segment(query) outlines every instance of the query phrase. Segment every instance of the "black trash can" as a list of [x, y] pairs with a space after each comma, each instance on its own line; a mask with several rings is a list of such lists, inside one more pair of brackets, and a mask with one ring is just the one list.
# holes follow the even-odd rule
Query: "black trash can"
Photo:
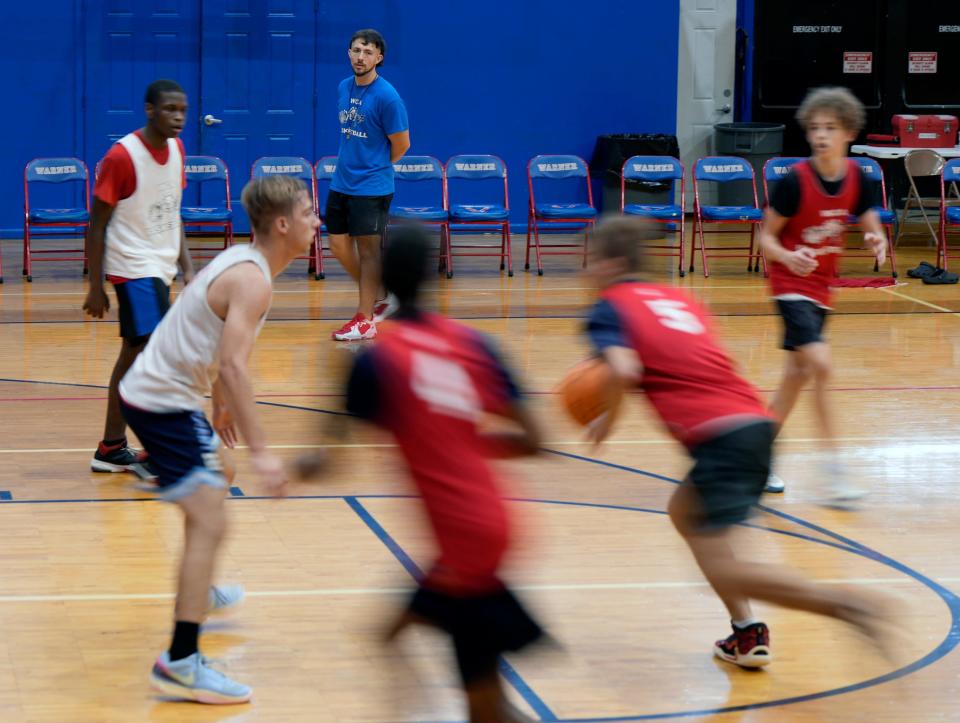
[[[715, 154], [741, 157], [748, 161], [754, 169], [760, 206], [765, 206], [762, 177], [764, 163], [771, 158], [781, 154], [783, 147], [783, 134], [786, 127], [782, 124], [757, 122], [736, 122], [715, 124]], [[722, 205], [753, 205], [752, 190], [747, 182], [732, 182], [718, 185], [718, 202]]]
[[[612, 134], [598, 136], [590, 165], [591, 175], [596, 179], [602, 179], [602, 194], [600, 208], [603, 213], [618, 213], [620, 206], [620, 176], [624, 162], [632, 156], [639, 155], [680, 157], [676, 135], [654, 134]], [[626, 203], [655, 204], [669, 204], [672, 182], [648, 182], [628, 180], [625, 189]]]

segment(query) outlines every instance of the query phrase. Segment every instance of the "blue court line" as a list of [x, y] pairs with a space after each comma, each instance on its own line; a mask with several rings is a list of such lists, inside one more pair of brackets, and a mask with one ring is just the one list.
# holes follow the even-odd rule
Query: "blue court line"
[[10, 501], [12, 500], [12, 496], [10, 492], [8, 491], [0, 491], [0, 501]]
[[[343, 498], [352, 509], [397, 559], [408, 573], [419, 582], [424, 576], [423, 571], [419, 567], [361, 503], [355, 496], [348, 496]], [[559, 720], [553, 712], [505, 659], [501, 657], [499, 665], [500, 673], [514, 688], [543, 721], [552, 723]]]
[[243, 497], [245, 496], [244, 492], [240, 488], [236, 486], [229, 487], [229, 492], [232, 497]]

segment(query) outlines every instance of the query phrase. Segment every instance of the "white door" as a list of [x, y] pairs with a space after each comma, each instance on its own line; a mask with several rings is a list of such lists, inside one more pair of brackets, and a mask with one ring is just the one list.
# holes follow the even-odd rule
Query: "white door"
[[[735, 65], [736, 0], [680, 0], [677, 112], [677, 133], [682, 162], [687, 170], [688, 185], [687, 208], [692, 208], [693, 190], [689, 183], [691, 167], [697, 158], [714, 153], [714, 123], [733, 121]], [[715, 189], [711, 188], [700, 196], [704, 203], [715, 203]]]

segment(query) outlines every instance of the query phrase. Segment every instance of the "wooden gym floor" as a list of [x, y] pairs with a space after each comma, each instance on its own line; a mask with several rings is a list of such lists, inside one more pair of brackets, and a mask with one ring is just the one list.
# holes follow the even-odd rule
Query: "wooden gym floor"
[[[817, 434], [805, 393], [779, 442], [778, 472], [788, 481], [785, 495], [769, 497], [742, 537], [744, 555], [792, 565], [828, 585], [879, 586], [901, 597], [905, 635], [895, 664], [880, 658], [868, 644], [837, 622], [761, 606], [772, 629], [775, 662], [763, 672], [742, 671], [711, 658], [712, 641], [727, 634], [727, 618], [664, 514], [666, 501], [686, 469], [686, 458], [655, 424], [641, 399], [630, 405], [610, 443], [593, 450], [559, 411], [550, 389], [584, 353], [581, 318], [592, 297], [573, 257], [546, 257], [546, 274], [500, 275], [494, 259], [458, 260], [456, 277], [431, 291], [430, 305], [497, 337], [527, 389], [546, 430], [545, 454], [504, 468], [522, 534], [509, 577], [563, 646], [563, 651], [510, 658], [511, 696], [542, 721], [632, 720], [781, 721], [959, 721], [960, 561], [957, 550], [960, 504], [956, 490], [960, 417], [960, 286], [926, 287], [904, 273], [933, 250], [916, 248], [899, 252], [902, 285], [884, 289], [842, 289], [828, 327], [837, 365], [832, 394], [845, 459], [872, 494], [858, 513], [832, 511], [815, 506]], [[136, 490], [126, 475], [92, 475], [87, 464], [101, 432], [106, 383], [118, 349], [116, 321], [90, 322], [80, 310], [85, 288], [76, 262], [37, 265], [32, 285], [20, 281], [17, 242], [3, 244], [6, 283], [0, 287], [0, 455], [6, 471], [0, 479], [0, 721], [462, 721], [462, 707], [444, 640], [427, 631], [412, 634], [396, 649], [381, 649], [376, 640], [379, 625], [410, 585], [409, 570], [430, 560], [431, 541], [385, 437], [359, 426], [338, 453], [337, 473], [325, 483], [295, 486], [289, 500], [264, 499], [243, 463], [228, 506], [233, 525], [218, 577], [246, 584], [249, 597], [237, 614], [205, 625], [203, 651], [230, 664], [227, 673], [256, 689], [251, 705], [217, 708], [159, 700], [147, 687], [150, 665], [169, 640], [174, 567], [181, 540], [179, 513]], [[354, 291], [333, 261], [326, 281], [307, 280], [303, 261], [280, 278], [273, 308], [254, 354], [255, 384], [272, 443], [286, 459], [318, 443], [323, 422], [340, 404], [338, 377], [351, 352], [329, 341], [329, 331], [353, 314]], [[767, 394], [777, 385], [783, 360], [779, 324], [759, 275], [747, 273], [741, 261], [713, 261], [709, 280], [698, 272], [679, 279], [661, 259], [656, 276], [689, 289], [712, 305], [724, 341], [750, 379]], [[844, 275], [873, 275], [865, 259], [848, 259]]]

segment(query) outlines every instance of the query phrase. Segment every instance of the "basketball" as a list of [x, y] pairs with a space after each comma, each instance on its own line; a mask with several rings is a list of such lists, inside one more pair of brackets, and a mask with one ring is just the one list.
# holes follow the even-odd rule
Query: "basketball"
[[586, 426], [603, 414], [608, 412], [615, 416], [619, 409], [623, 394], [620, 384], [616, 381], [613, 371], [606, 362], [598, 358], [593, 358], [581, 362], [571, 369], [557, 387], [557, 392], [566, 411], [579, 425]]

